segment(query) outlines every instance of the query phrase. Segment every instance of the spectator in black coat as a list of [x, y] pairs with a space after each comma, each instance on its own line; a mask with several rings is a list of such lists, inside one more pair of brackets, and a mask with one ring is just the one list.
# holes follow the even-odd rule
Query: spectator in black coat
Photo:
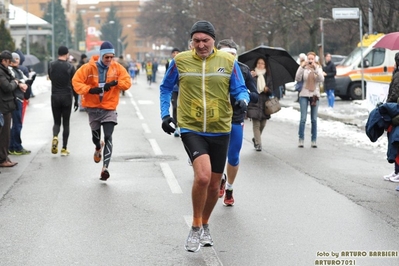
[[331, 61], [331, 54], [326, 52], [325, 57], [325, 61], [326, 65], [323, 67], [324, 81], [324, 89], [327, 95], [328, 105], [328, 107], [332, 109], [334, 107], [335, 97], [334, 91], [336, 86], [335, 80], [336, 70], [335, 64]]
[[[394, 61], [395, 59], [394, 69], [391, 82], [389, 86], [389, 88], [386, 102], [389, 103], [398, 103], [399, 97], [399, 52], [395, 54]], [[390, 174], [383, 176], [384, 180], [398, 183], [399, 181], [399, 155], [397, 155], [395, 159], [394, 166], [394, 171]], [[396, 126], [394, 124], [388, 128], [387, 133], [389, 139], [392, 136], [393, 132], [392, 133], [393, 129], [392, 126]], [[399, 187], [395, 190], [399, 191]]]
[[14, 95], [14, 91], [18, 88], [18, 82], [12, 75], [8, 67], [11, 63], [12, 57], [11, 51], [5, 50], [0, 53], [0, 111], [4, 118], [4, 123], [3, 127], [0, 127], [0, 167], [14, 167], [17, 163], [10, 160], [8, 156], [8, 150], [10, 142], [10, 132], [12, 111], [16, 109], [15, 99]]

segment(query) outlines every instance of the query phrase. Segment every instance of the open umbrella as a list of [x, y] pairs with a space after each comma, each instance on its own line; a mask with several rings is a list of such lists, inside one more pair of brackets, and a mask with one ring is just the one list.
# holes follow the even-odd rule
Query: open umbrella
[[27, 66], [32, 66], [37, 64], [41, 62], [40, 61], [36, 56], [32, 55], [28, 54], [30, 55], [24, 55], [25, 59], [25, 60], [22, 65]]
[[69, 54], [73, 56], [73, 58], [74, 58], [78, 61], [79, 61], [82, 53], [79, 51], [71, 49], [69, 49]]
[[294, 81], [297, 70], [299, 66], [296, 62], [288, 52], [282, 48], [265, 46], [261, 45], [251, 50], [245, 52], [238, 56], [238, 61], [239, 61], [247, 65], [250, 69], [254, 69], [254, 64], [257, 58], [261, 56], [265, 57], [267, 61], [268, 67], [271, 74], [273, 85], [273, 92], [275, 95], [279, 95], [279, 87], [288, 83]]
[[399, 50], [399, 32], [394, 32], [385, 35], [373, 46], [376, 48], [384, 48], [392, 50]]

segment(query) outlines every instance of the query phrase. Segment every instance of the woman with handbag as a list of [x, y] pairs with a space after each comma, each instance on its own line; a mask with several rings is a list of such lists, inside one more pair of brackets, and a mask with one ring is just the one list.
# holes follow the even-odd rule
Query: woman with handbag
[[307, 52], [307, 63], [303, 65], [299, 66], [298, 71], [297, 69], [295, 80], [298, 82], [303, 80], [304, 83], [299, 95], [300, 113], [300, 118], [299, 129], [298, 133], [299, 137], [298, 147], [303, 148], [304, 146], [304, 134], [307, 116], [308, 107], [310, 104], [311, 128], [311, 148], [317, 148], [316, 139], [317, 141], [317, 122], [318, 110], [320, 94], [320, 89], [319, 84], [324, 81], [324, 77], [322, 69], [319, 64], [315, 61], [316, 55], [314, 52]]
[[269, 99], [272, 94], [273, 90], [273, 85], [271, 76], [270, 71], [268, 71], [267, 62], [266, 58], [260, 57], [255, 60], [255, 63], [251, 72], [252, 77], [254, 77], [257, 88], [259, 95], [257, 104], [250, 102], [248, 106], [247, 113], [247, 117], [252, 119], [254, 137], [252, 139], [256, 151], [262, 151], [262, 143], [261, 136], [264, 129], [267, 121], [272, 116], [265, 114], [265, 104]]

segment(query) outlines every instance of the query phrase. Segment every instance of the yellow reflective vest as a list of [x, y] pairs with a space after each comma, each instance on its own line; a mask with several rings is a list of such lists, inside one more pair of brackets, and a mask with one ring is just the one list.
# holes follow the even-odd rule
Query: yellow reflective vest
[[230, 78], [232, 74], [235, 58], [230, 54], [214, 49], [213, 53], [205, 59], [203, 59], [196, 55], [194, 48], [193, 50], [179, 53], [174, 59], [179, 73], [179, 91], [177, 113], [177, 119], [179, 127], [199, 132], [218, 133], [229, 133], [231, 129], [232, 108], [230, 102], [229, 90], [230, 84]]

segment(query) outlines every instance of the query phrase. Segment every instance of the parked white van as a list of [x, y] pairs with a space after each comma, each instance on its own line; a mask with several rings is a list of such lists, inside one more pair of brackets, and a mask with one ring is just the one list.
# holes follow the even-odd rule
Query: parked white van
[[335, 95], [340, 97], [342, 99], [347, 100], [351, 99], [354, 100], [363, 99], [361, 83], [362, 78], [361, 67], [361, 48], [363, 51], [363, 63], [364, 87], [366, 93], [367, 81], [390, 83], [394, 66], [394, 56], [399, 50], [391, 50], [383, 48], [375, 48], [374, 46], [377, 41], [385, 35], [380, 33], [381, 34], [365, 35], [363, 38], [363, 47], [360, 47], [360, 43], [347, 57], [340, 65], [336, 66], [337, 71], [336, 78], [336, 82]]

